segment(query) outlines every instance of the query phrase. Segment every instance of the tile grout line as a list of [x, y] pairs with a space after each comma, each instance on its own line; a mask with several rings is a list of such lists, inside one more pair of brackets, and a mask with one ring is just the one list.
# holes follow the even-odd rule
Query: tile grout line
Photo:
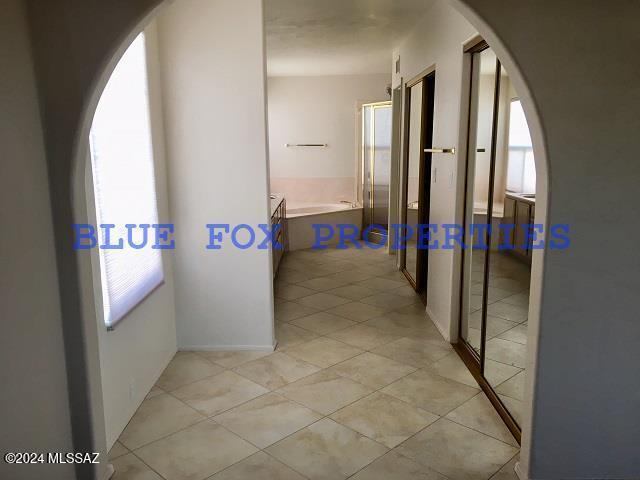
[[489, 479], [490, 480], [497, 476], [501, 469], [503, 468], [509, 463], [520, 455], [520, 448], [519, 451], [496, 471]]

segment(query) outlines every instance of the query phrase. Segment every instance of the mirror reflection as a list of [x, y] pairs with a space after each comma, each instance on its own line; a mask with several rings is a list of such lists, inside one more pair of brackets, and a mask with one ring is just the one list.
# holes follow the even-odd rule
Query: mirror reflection
[[417, 238], [415, 225], [419, 224], [419, 216], [420, 165], [423, 154], [421, 148], [422, 120], [423, 86], [422, 81], [410, 88], [407, 93], [410, 97], [409, 124], [409, 139], [407, 173], [407, 187], [406, 222], [413, 230], [413, 234], [407, 241], [405, 266], [406, 270], [415, 282], [417, 278]]
[[[492, 133], [494, 113], [494, 101], [496, 86], [497, 58], [490, 48], [472, 56], [472, 74], [470, 142], [468, 158], [467, 174], [469, 179], [467, 197], [474, 200], [467, 207], [467, 221], [468, 242], [481, 247], [486, 244], [486, 232], [481, 230], [471, 231], [470, 225], [487, 224], [488, 220], [490, 170], [492, 151]], [[466, 263], [468, 267], [465, 271], [465, 283], [469, 285], [464, 299], [466, 303], [463, 307], [466, 314], [463, 318], [467, 323], [461, 331], [462, 336], [480, 355], [483, 296], [485, 289], [486, 249], [482, 248], [466, 249]]]
[[[461, 312], [460, 335], [475, 352], [479, 370], [517, 424], [521, 424], [521, 405], [524, 387], [529, 298], [530, 270], [532, 251], [526, 231], [534, 221], [536, 179], [532, 144], [522, 106], [506, 71], [490, 48], [472, 53], [469, 135], [469, 146], [467, 158], [467, 187], [465, 209], [466, 243], [475, 246], [464, 251], [462, 308]], [[473, 230], [472, 225], [490, 226], [490, 234], [486, 228]], [[499, 249], [501, 244], [514, 246], [510, 250]]]

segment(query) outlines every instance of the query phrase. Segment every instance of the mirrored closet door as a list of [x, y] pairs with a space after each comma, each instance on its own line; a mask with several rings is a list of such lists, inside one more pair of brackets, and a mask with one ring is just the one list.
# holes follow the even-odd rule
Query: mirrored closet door
[[[527, 185], [533, 192], [514, 191], [510, 187], [523, 171], [526, 159], [534, 160], [527, 127], [515, 91], [505, 70], [491, 48], [483, 41], [468, 51], [470, 66], [469, 122], [466, 171], [465, 214], [464, 219], [466, 248], [463, 254], [458, 351], [515, 437], [519, 440], [525, 371], [530, 273], [530, 246], [522, 245], [535, 211], [535, 172], [517, 185]], [[508, 251], [498, 248], [502, 243], [518, 247]], [[516, 224], [512, 230], [503, 227]]]

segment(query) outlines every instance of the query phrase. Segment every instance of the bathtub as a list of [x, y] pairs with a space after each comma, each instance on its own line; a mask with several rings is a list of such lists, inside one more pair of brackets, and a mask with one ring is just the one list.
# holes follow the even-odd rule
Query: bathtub
[[[360, 229], [362, 225], [362, 218], [363, 212], [362, 207], [344, 203], [318, 203], [287, 201], [286, 217], [288, 241], [288, 249], [292, 251], [311, 248], [315, 243], [315, 235], [314, 224], [332, 225], [336, 229], [338, 224], [353, 224]], [[332, 245], [338, 242], [338, 237], [323, 243]]]
[[316, 215], [328, 213], [354, 209], [351, 204], [339, 203], [304, 203], [300, 202], [298, 203], [292, 202], [287, 204], [286, 218], [295, 218], [303, 216]]

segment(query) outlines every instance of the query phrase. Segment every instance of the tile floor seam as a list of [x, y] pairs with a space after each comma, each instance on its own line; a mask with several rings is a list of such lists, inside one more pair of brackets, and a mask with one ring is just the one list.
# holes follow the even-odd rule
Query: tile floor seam
[[269, 452], [265, 449], [261, 451], [276, 461], [284, 465], [288, 468], [299, 474], [299, 475], [305, 479], [310, 480], [308, 476], [305, 475], [297, 470], [292, 466], [291, 466], [274, 456]]
[[469, 429], [492, 438], [506, 445], [519, 449], [521, 447], [517, 443], [517, 441], [514, 436], [513, 438], [517, 445], [512, 445], [497, 437], [490, 433], [485, 432], [478, 430], [478, 429], [463, 423], [447, 416], [454, 411], [463, 406], [474, 398], [473, 396], [472, 398], [466, 401], [442, 417], [452, 422]]
[[[402, 365], [410, 368], [414, 368], [415, 370], [409, 373], [378, 389], [373, 391], [378, 391], [416, 372], [421, 370], [431, 374], [435, 375], [448, 381], [454, 382], [458, 384], [472, 388], [476, 388], [481, 391], [479, 387], [472, 387], [468, 385], [446, 377], [444, 377], [434, 372], [427, 370], [427, 368], [437, 362], [439, 360], [431, 361], [429, 365], [424, 367], [416, 367], [412, 365], [407, 364], [374, 352], [372, 350], [364, 349], [360, 349], [364, 351], [363, 352], [352, 357], [341, 361], [328, 367], [317, 367], [322, 369], [320, 371], [302, 378], [306, 378], [307, 377], [321, 372], [321, 371], [330, 369], [355, 358], [360, 355], [364, 353], [368, 353], [379, 356], [391, 361]], [[297, 344], [289, 348], [299, 347], [316, 339], [327, 335], [321, 335], [313, 339], [303, 343]], [[400, 338], [392, 340], [389, 343], [400, 340], [406, 338], [410, 339], [410, 337], [400, 337]], [[337, 372], [335, 372], [343, 378], [354, 380]], [[301, 378], [287, 384], [288, 385], [303, 379]], [[379, 345], [372, 348], [376, 349], [383, 345]], [[282, 388], [287, 385], [282, 386], [277, 388]], [[330, 337], [326, 337], [330, 339], [335, 340]], [[351, 326], [346, 328], [352, 328]], [[359, 382], [355, 382], [358, 383], [362, 384]], [[516, 373], [514, 376], [518, 374]]]
[[[276, 392], [269, 389], [269, 392], [259, 395], [259, 396], [243, 402], [218, 413], [208, 416], [202, 413], [179, 398], [174, 396], [171, 392], [164, 392], [172, 397], [200, 415], [205, 417], [193, 423], [178, 429], [168, 434], [141, 445], [134, 449], [130, 449], [123, 444], [129, 451], [131, 453], [148, 446], [161, 440], [163, 440], [177, 433], [188, 429], [194, 426], [209, 420], [221, 426], [224, 426], [217, 421], [213, 417], [217, 416], [257, 399]], [[247, 440], [234, 432], [230, 432], [244, 440]]]
[[[180, 401], [184, 403], [184, 401], [174, 395], [173, 392], [174, 392], [185, 387], [191, 386], [197, 383], [202, 381], [209, 380], [228, 371], [233, 371], [225, 367], [220, 367], [224, 369], [223, 370], [213, 375], [209, 376], [183, 384], [178, 387], [171, 390], [163, 390], [163, 393], [167, 394]], [[191, 408], [195, 410], [192, 406]], [[235, 373], [237, 372], [232, 372]]]
[[[304, 376], [290, 382], [288, 382], [281, 386], [274, 389], [267, 386], [261, 384], [247, 377], [240, 372], [235, 371], [231, 370], [235, 373], [250, 381], [259, 385], [269, 390], [270, 393], [274, 392], [280, 388], [308, 377], [321, 372], [325, 368], [318, 367], [307, 362], [303, 360], [298, 359], [289, 355], [285, 351], [281, 351], [277, 352], [274, 352], [274, 354], [280, 353], [286, 355], [295, 360], [300, 361], [309, 365], [311, 365], [317, 368], [320, 368], [320, 370]], [[291, 347], [302, 345], [304, 343], [299, 343]], [[263, 359], [254, 360], [254, 361], [259, 361]], [[320, 337], [315, 337], [318, 338]], [[312, 339], [313, 340], [316, 338]], [[265, 358], [267, 357], [262, 357]], [[247, 362], [250, 363], [252, 362]], [[327, 367], [330, 368], [332, 367]]]
[[[401, 337], [390, 340], [387, 340], [382, 343], [370, 348], [365, 348], [354, 346], [356, 345], [349, 344], [343, 341], [335, 339], [331, 337], [327, 337], [333, 340], [339, 341], [355, 348], [359, 348], [365, 352], [375, 354], [372, 350], [405, 338], [410, 338], [408, 337]], [[345, 329], [341, 329], [329, 333], [334, 333], [338, 331], [347, 330]], [[358, 325], [347, 327], [347, 329], [356, 327], [361, 324]], [[384, 333], [388, 333], [381, 330], [377, 329]], [[376, 329], [376, 327], [368, 327], [372, 328]], [[378, 354], [377, 355], [385, 357], [379, 354]], [[329, 334], [325, 335], [326, 336]], [[411, 365], [406, 365], [409, 366]]]
[[424, 468], [427, 468], [437, 473], [444, 478], [440, 480], [452, 480], [445, 476], [431, 467], [425, 466], [406, 456], [396, 451], [396, 446], [384, 454], [378, 457], [368, 464], [356, 472], [349, 476], [346, 480], [348, 480], [354, 477], [373, 463], [378, 460], [384, 456], [394, 452], [401, 457], [418, 464], [419, 465]]
[[[126, 446], [120, 439], [122, 435], [133, 419], [135, 415], [142, 405], [142, 404], [148, 400], [145, 399], [136, 410], [136, 411], [120, 434], [117, 441], [119, 441], [126, 448], [132, 453], [135, 451], [159, 440], [167, 437], [178, 431], [188, 428], [192, 426], [200, 423], [207, 420], [207, 417], [202, 418], [195, 422], [168, 434], [160, 438], [152, 440], [133, 449]], [[163, 392], [184, 405], [197, 414], [202, 416], [204, 415], [178, 398], [174, 396], [169, 392]]]
[[[365, 398], [376, 393], [381, 393], [392, 396], [394, 398], [410, 405], [409, 403], [392, 395], [386, 393], [381, 391], [382, 390], [390, 385], [399, 381], [414, 373], [419, 370], [415, 370], [381, 387], [376, 389], [376, 388], [365, 385], [350, 378], [340, 374], [339, 372], [335, 372], [335, 373], [343, 378], [346, 378], [362, 385], [363, 385], [368, 388], [373, 388], [373, 391], [371, 393], [364, 397], [348, 404], [341, 408], [345, 408], [352, 405], [363, 398]], [[426, 411], [429, 413], [436, 415], [440, 418], [440, 415], [434, 413], [426, 410], [427, 409], [422, 408], [421, 409]], [[337, 364], [333, 366], [340, 365], [338, 364]], [[414, 368], [416, 367], [412, 367], [410, 368]], [[335, 413], [334, 411], [332, 414]]]
[[[346, 480], [353, 477], [379, 459], [393, 451], [393, 449], [389, 449], [389, 448], [385, 446], [385, 448], [388, 448], [387, 452], [386, 452], [379, 456], [373, 459], [368, 463], [358, 470], [351, 475], [348, 476]], [[355, 432], [358, 433], [360, 432]]]
[[[261, 451], [265, 450], [273, 445], [274, 445], [297, 433], [322, 420], [326, 417], [322, 414], [313, 410], [309, 407], [307, 407], [292, 400], [282, 395], [279, 395], [284, 397], [287, 400], [297, 404], [302, 407], [320, 415], [322, 417], [314, 421], [279, 439], [264, 447], [260, 447], [244, 437], [241, 434], [233, 432], [233, 430], [214, 420], [213, 421], [223, 427], [230, 432], [235, 435], [249, 443], [256, 448]], [[269, 392], [272, 393], [277, 393], [275, 392]], [[279, 460], [282, 464], [283, 462]]]
[[[335, 413], [343, 408], [345, 408], [368, 396], [368, 395], [378, 392], [373, 390], [371, 393], [357, 399], [335, 410], [328, 414], [325, 414], [316, 410], [309, 406], [302, 404], [298, 401], [290, 398], [284, 392], [280, 394], [295, 403], [297, 403], [310, 409], [314, 412], [319, 414], [323, 416], [323, 418], [328, 418]], [[336, 373], [340, 378], [352, 381], [353, 382], [366, 388], [371, 388], [361, 383]], [[321, 373], [325, 370], [327, 370], [332, 367], [321, 370], [320, 372], [316, 372], [317, 374]], [[280, 388], [284, 388], [289, 385], [296, 382], [292, 382]]]
[[[367, 351], [333, 338], [329, 337], [326, 335], [321, 335], [307, 342], [306, 343], [307, 344], [322, 338], [336, 342], [340, 343], [348, 347], [353, 348], [360, 350], [360, 351], [352, 356], [338, 362], [325, 367], [314, 363], [310, 361], [290, 355], [294, 358], [298, 359], [317, 367], [321, 369], [320, 371], [314, 373], [319, 373], [325, 370], [329, 369], [338, 364], [352, 359], [366, 352]], [[306, 344], [302, 343], [291, 347], [292, 349], [304, 346]], [[335, 331], [340, 331], [344, 329], [339, 329]], [[354, 326], [346, 327], [347, 328], [351, 328]], [[291, 382], [287, 384], [294, 383], [295, 382]]]
[[[516, 373], [515, 373], [502, 382], [496, 385], [495, 386], [494, 388], [497, 392], [497, 388], [498, 388], [505, 383], [510, 380], [524, 371], [526, 370], [524, 369], [520, 369], [522, 370]], [[501, 363], [504, 365], [507, 365], [503, 363]], [[498, 362], [496, 363], [500, 363], [502, 362]], [[510, 395], [505, 395], [508, 396]]]
[[[107, 458], [109, 462], [113, 461], [126, 455], [130, 453], [132, 453], [133, 452], [121, 443], [119, 439], [119, 437], [111, 448], [107, 453]], [[118, 456], [109, 458], [109, 455], [115, 446], [117, 442], [118, 443], [126, 450], [126, 452]]]
[[[393, 450], [399, 450], [400, 447], [433, 425], [440, 420], [444, 419], [449, 420], [442, 416], [439, 419], [431, 423], [431, 424], [412, 435], [396, 446]], [[432, 470], [441, 475], [447, 479], [449, 479], [449, 477], [434, 467], [430, 465], [425, 465], [419, 462], [411, 457], [404, 455], [398, 451], [397, 453], [406, 458], [408, 458], [413, 461]], [[494, 476], [497, 471], [492, 474]], [[486, 480], [490, 480], [489, 476]]]
[[[423, 464], [412, 458], [405, 455], [402, 455], [402, 453], [398, 453], [404, 457], [408, 458], [413, 461], [434, 471], [440, 475], [441, 475], [447, 479], [451, 478], [449, 477], [433, 466]], [[396, 447], [395, 448], [397, 449], [406, 442], [407, 442], [419, 434], [427, 428], [429, 428], [430, 427], [425, 427], [425, 429], [424, 429], [410, 437]]]
[[[495, 358], [485, 357], [488, 359], [500, 364], [512, 367], [518, 368], [522, 370], [526, 370], [526, 368], [518, 366], [518, 365], [511, 364], [494, 359]], [[516, 344], [522, 346], [524, 346], [521, 344]], [[517, 343], [515, 342], [510, 342], [513, 343]], [[493, 337], [496, 338], [498, 337]], [[507, 341], [509, 340], [504, 340]]]
[[139, 456], [133, 451], [131, 453], [141, 462], [148, 468], [159, 476], [160, 478], [164, 480], [168, 480], [166, 477], [161, 474], [150, 465], [146, 462]]
[[495, 476], [499, 474], [502, 469], [503, 468], [513, 460], [519, 457], [520, 455], [520, 451], [518, 451], [518, 452], [499, 468], [489, 479], [490, 480], [494, 478]]
[[[251, 454], [246, 457], [243, 458], [212, 474], [204, 478], [203, 480], [210, 480], [217, 475], [230, 468], [244, 461], [254, 455], [262, 451], [262, 450], [258, 449], [258, 451]], [[167, 479], [161, 475], [160, 476], [165, 480], [169, 480], [171, 479]], [[239, 436], [233, 432], [228, 432], [230, 433], [234, 435]], [[244, 438], [240, 437], [242, 439], [246, 441]], [[220, 426], [224, 428], [221, 424]], [[224, 429], [226, 430], [228, 431], [228, 429]]]
[[[261, 394], [248, 400], [244, 401], [224, 410], [222, 410], [211, 415], [206, 417], [206, 419], [214, 419], [214, 417], [221, 415], [230, 411], [234, 409], [242, 406], [253, 401], [257, 400], [270, 394], [277, 393], [276, 391], [268, 389], [269, 391]], [[186, 402], [182, 401], [184, 403], [189, 406]], [[214, 422], [219, 423], [215, 419]], [[266, 386], [262, 388], [267, 388]], [[195, 407], [190, 407], [193, 408]]]
[[174, 431], [163, 436], [143, 444], [139, 446], [134, 449], [130, 449], [131, 452], [134, 453], [139, 450], [159, 441], [163, 440], [177, 433], [188, 429], [194, 426], [210, 420], [210, 418], [206, 417], [195, 422], [183, 427], [181, 427]]
[[[204, 354], [214, 352], [238, 352], [234, 350], [212, 350], [210, 351], [194, 351], [192, 352], [208, 361], [216, 366], [223, 368], [230, 371], [235, 368], [258, 359], [248, 360], [232, 367], [225, 366], [207, 358]], [[265, 352], [270, 352], [265, 355], [265, 357], [272, 354], [275, 353], [275, 349], [271, 352], [265, 349]], [[245, 350], [248, 352], [253, 352], [253, 350]], [[217, 374], [223, 373], [222, 371]], [[276, 323], [274, 319], [274, 325]], [[264, 357], [259, 357], [262, 358]], [[194, 383], [196, 382], [191, 382]], [[177, 387], [180, 388], [182, 387]]]
[[409, 403], [392, 395], [386, 393], [379, 390], [376, 390], [365, 396], [335, 411], [326, 417], [330, 419], [368, 438], [379, 443], [389, 449], [389, 451], [393, 450], [399, 446], [404, 441], [397, 445], [393, 447], [389, 447], [385, 445], [363, 433], [355, 430], [347, 425], [345, 425], [338, 420], [330, 417], [340, 411], [350, 407], [357, 403], [370, 397], [377, 394], [385, 395], [390, 397], [405, 404], [409, 407], [411, 407], [437, 417], [438, 418], [428, 425], [419, 430], [421, 431], [427, 428], [438, 420], [443, 417], [439, 415], [429, 411], [421, 407], [416, 406]]
[[[257, 451], [237, 461], [229, 466], [230, 467], [243, 461], [262, 450], [261, 448], [255, 445], [240, 435], [232, 431], [209, 416], [208, 418], [202, 420], [186, 427], [178, 430], [166, 436], [138, 448], [136, 451], [159, 441], [166, 439], [171, 436], [207, 421], [212, 422], [230, 434], [249, 444], [253, 447], [257, 449]], [[136, 457], [140, 459], [146, 465], [163, 479], [166, 480], [172, 480], [165, 477], [155, 470], [136, 454]], [[224, 470], [222, 469], [205, 478], [204, 480], [208, 479]], [[131, 452], [135, 454], [135, 450]]]
[[[280, 443], [299, 432], [312, 426], [324, 420], [329, 420], [349, 430], [358, 436], [362, 436], [370, 440], [386, 449], [385, 453], [375, 458], [371, 463], [379, 458], [384, 455], [390, 452], [392, 449], [374, 439], [371, 438], [366, 435], [359, 432], [348, 426], [343, 424], [338, 421], [333, 419], [329, 416], [323, 416], [323, 417], [309, 424], [295, 432], [290, 435], [288, 435], [264, 448], [269, 448]], [[286, 464], [286, 462], [281, 461], [281, 462]]]

